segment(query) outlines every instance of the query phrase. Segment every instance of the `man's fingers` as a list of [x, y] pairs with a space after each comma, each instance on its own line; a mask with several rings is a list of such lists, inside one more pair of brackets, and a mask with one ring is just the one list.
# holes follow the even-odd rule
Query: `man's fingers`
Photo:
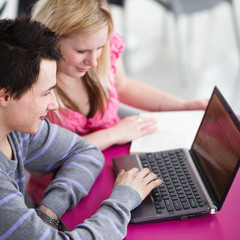
[[157, 187], [162, 184], [163, 181], [162, 180], [157, 178], [157, 179], [152, 180], [154, 181], [149, 182], [148, 186], [151, 190]]
[[158, 179], [157, 175], [152, 172], [149, 172], [144, 178], [144, 182], [147, 184], [154, 180]]

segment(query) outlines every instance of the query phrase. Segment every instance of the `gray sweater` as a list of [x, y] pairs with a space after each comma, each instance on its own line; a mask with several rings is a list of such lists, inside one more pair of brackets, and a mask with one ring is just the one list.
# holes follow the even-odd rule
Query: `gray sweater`
[[127, 228], [130, 218], [130, 211], [139, 205], [141, 201], [140, 197], [136, 191], [129, 187], [121, 185], [116, 186], [113, 190], [111, 196], [106, 200], [102, 202], [99, 209], [91, 218], [76, 226], [73, 231], [65, 232], [60, 232], [46, 224], [37, 215], [34, 209], [27, 208], [24, 202], [25, 183], [24, 168], [37, 172], [48, 173], [57, 171], [56, 176], [44, 193], [44, 198], [41, 204], [45, 205], [52, 210], [60, 217], [68, 210], [74, 208], [88, 193], [104, 164], [104, 160], [103, 156], [99, 150], [77, 135], [69, 131], [51, 123], [45, 119], [41, 124], [38, 133], [33, 135], [13, 131], [8, 135], [13, 151], [14, 157], [14, 161], [9, 159], [0, 151], [0, 240], [7, 239], [29, 240], [36, 239], [107, 239], [123, 239], [126, 235]]

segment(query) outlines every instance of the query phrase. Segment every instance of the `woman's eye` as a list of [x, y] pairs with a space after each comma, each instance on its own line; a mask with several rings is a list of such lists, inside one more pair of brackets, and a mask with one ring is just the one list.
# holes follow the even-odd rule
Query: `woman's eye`
[[87, 51], [83, 51], [77, 50], [78, 53], [83, 54]]

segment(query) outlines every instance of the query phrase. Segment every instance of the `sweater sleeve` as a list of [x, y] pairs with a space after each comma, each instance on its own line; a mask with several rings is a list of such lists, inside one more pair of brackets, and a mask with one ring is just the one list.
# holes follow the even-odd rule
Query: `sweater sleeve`
[[104, 162], [104, 158], [102, 154], [98, 149], [76, 134], [69, 131], [54, 124], [52, 124], [46, 119], [42, 124], [41, 128], [37, 134], [29, 138], [26, 144], [28, 144], [28, 151], [24, 163], [26, 168], [36, 172], [46, 173], [55, 172], [55, 177], [47, 188], [44, 193], [44, 198], [41, 204], [45, 205], [55, 212], [60, 217], [68, 210], [76, 206], [82, 198], [86, 196], [102, 169]]
[[[24, 197], [19, 188], [19, 183], [20, 179], [14, 179], [12, 171], [17, 168], [22, 162], [8, 160], [0, 154], [0, 177], [1, 181], [0, 188], [0, 239], [17, 239], [21, 240], [30, 239], [82, 239], [86, 240], [99, 239], [122, 239], [126, 236], [127, 228], [130, 218], [130, 211], [139, 205], [141, 201], [139, 194], [133, 189], [127, 186], [121, 185], [115, 186], [110, 197], [101, 203], [99, 210], [90, 218], [79, 224], [71, 231], [62, 232], [55, 229], [44, 223], [37, 215], [34, 209], [28, 209], [24, 202]], [[58, 170], [55, 179], [48, 188], [45, 193], [45, 197], [42, 203], [51, 209], [60, 216], [68, 209], [75, 206], [80, 199], [87, 194], [88, 190], [101, 170], [103, 163], [103, 157], [99, 150], [81, 138], [71, 132], [51, 124], [45, 120], [40, 127], [39, 133], [33, 136], [20, 134], [18, 138], [20, 149], [16, 149], [17, 155], [22, 156], [26, 167], [32, 170], [42, 172], [50, 172], [53, 170]]]
[[115, 187], [109, 199], [103, 201], [98, 211], [90, 218], [84, 221], [83, 223], [78, 225], [71, 231], [62, 232], [55, 229], [44, 223], [37, 215], [34, 209], [28, 209], [24, 202], [24, 197], [22, 193], [18, 191], [18, 184], [10, 178], [7, 174], [0, 170], [1, 183], [0, 188], [1, 197], [0, 202], [0, 239], [16, 239], [20, 240], [31, 239], [49, 239], [53, 240], [62, 239], [82, 239], [86, 240], [101, 239], [105, 239], [118, 240], [122, 239], [126, 236], [127, 228], [130, 218], [130, 210], [138, 205], [141, 201], [140, 197], [136, 191], [127, 186], [122, 186], [120, 185]]

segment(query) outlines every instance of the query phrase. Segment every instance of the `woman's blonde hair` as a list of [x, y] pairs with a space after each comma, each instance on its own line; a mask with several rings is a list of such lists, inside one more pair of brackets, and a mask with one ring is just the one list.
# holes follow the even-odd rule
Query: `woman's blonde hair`
[[[39, 21], [56, 33], [62, 38], [66, 37], [72, 34], [79, 34], [93, 32], [98, 30], [106, 26], [109, 28], [108, 35], [108, 41], [103, 48], [102, 53], [98, 61], [98, 65], [96, 68], [92, 68], [84, 75], [83, 80], [88, 93], [90, 106], [90, 111], [87, 117], [93, 117], [97, 110], [100, 108], [102, 115], [108, 101], [108, 93], [109, 81], [110, 67], [109, 44], [109, 40], [113, 30], [113, 22], [110, 8], [106, 0], [38, 0], [32, 10], [32, 19]], [[65, 110], [66, 106], [63, 102], [67, 103], [69, 107], [75, 110], [76, 106], [68, 99], [64, 93], [64, 91], [57, 87], [56, 89], [56, 93], [60, 108]]]

